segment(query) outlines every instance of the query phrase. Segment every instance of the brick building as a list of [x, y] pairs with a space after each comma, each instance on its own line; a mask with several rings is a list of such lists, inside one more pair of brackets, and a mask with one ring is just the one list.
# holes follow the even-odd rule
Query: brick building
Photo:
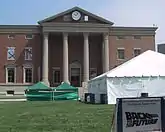
[[78, 7], [73, 8], [51, 17], [45, 19], [38, 22], [38, 25], [0, 25], [0, 55], [1, 59], [0, 64], [0, 88], [2, 92], [8, 89], [15, 89], [19, 91], [23, 90], [25, 86], [30, 85], [39, 81], [42, 81], [51, 86], [58, 86], [62, 81], [69, 82], [76, 86], [81, 86], [82, 82], [86, 82], [91, 78], [101, 74], [115, 67], [147, 50], [155, 50], [155, 35], [156, 27], [121, 27], [113, 26], [114, 23], [107, 20]]

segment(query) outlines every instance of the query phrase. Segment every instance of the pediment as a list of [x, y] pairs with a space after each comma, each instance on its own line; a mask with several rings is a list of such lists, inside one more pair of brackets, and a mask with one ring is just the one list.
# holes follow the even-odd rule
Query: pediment
[[[108, 24], [113, 25], [113, 22], [107, 20], [103, 18], [89, 12], [83, 9], [78, 7], [75, 7], [70, 9], [55, 15], [45, 19], [38, 22], [39, 24], [46, 23], [52, 23], [50, 22], [57, 23], [55, 22], [60, 23], [60, 22], [63, 23], [93, 23], [104, 24]], [[74, 12], [76, 17], [74, 17], [73, 12]], [[76, 15], [77, 13], [79, 16], [78, 18]]]

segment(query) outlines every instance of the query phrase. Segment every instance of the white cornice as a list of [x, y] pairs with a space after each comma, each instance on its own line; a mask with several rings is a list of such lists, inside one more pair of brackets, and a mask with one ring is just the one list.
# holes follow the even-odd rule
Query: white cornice
[[40, 26], [36, 25], [0, 25], [0, 33], [4, 33], [2, 34], [9, 33], [19, 33], [17, 34], [22, 33], [40, 33]]
[[110, 35], [155, 35], [155, 31], [159, 28], [155, 27], [116, 27], [118, 26], [114, 27], [115, 26], [111, 27], [109, 33], [110, 31]]

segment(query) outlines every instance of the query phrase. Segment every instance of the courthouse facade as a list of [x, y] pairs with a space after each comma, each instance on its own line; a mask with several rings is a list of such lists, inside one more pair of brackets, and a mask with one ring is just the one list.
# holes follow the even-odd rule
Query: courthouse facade
[[90, 79], [103, 73], [117, 66], [147, 50], [155, 50], [155, 35], [156, 27], [121, 27], [113, 26], [114, 23], [78, 7], [70, 9], [51, 17], [45, 19], [38, 22], [38, 25], [0, 25], [0, 54], [1, 58], [0, 65], [0, 88], [11, 88], [22, 87], [26, 85], [30, 85], [39, 81], [42, 81], [51, 86], [56, 86], [63, 82], [69, 82], [75, 86], [81, 87], [82, 82], [86, 82]]

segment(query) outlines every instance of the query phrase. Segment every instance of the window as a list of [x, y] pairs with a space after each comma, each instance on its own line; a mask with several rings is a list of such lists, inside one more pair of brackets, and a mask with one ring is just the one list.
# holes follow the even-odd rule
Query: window
[[33, 37], [33, 35], [31, 34], [27, 34], [25, 37], [25, 39], [32, 39]]
[[135, 57], [141, 54], [141, 49], [139, 48], [134, 48], [134, 57]]
[[118, 48], [117, 51], [117, 58], [120, 59], [125, 59], [125, 49], [123, 48]]
[[32, 60], [32, 47], [26, 47], [25, 50], [25, 60]]
[[55, 84], [59, 84], [60, 82], [60, 68], [53, 68], [53, 83]]
[[15, 47], [8, 47], [7, 52], [7, 60], [15, 60]]
[[9, 34], [8, 37], [10, 39], [14, 39], [15, 37], [15, 35], [13, 34]]
[[121, 40], [119, 39], [125, 39], [125, 36], [117, 36], [117, 39]]
[[97, 69], [95, 68], [90, 68], [90, 79], [91, 79], [97, 76]]
[[15, 78], [16, 68], [14, 67], [7, 67], [6, 70], [6, 83], [15, 83], [15, 79], [17, 78]]
[[134, 39], [141, 39], [141, 36], [137, 35], [138, 36], [134, 36]]
[[88, 16], [84, 16], [84, 21], [88, 21]]
[[24, 67], [24, 83], [32, 83], [33, 81], [33, 68], [31, 67]]

